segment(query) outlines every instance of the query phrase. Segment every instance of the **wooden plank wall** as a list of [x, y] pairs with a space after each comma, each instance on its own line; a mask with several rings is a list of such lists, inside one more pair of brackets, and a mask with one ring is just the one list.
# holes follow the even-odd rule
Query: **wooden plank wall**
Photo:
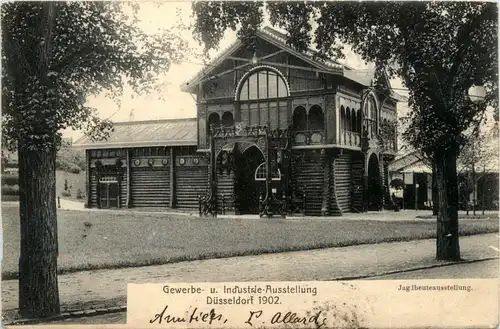
[[175, 184], [176, 189], [175, 196], [175, 203], [177, 208], [198, 209], [198, 194], [202, 193], [203, 194], [207, 191], [208, 187], [207, 181], [208, 181], [208, 166], [197, 166], [195, 167], [176, 167], [175, 178], [176, 183]]
[[122, 177], [121, 176], [120, 197], [120, 206], [121, 208], [125, 208], [126, 207], [127, 195], [127, 175], [126, 170], [123, 170]]
[[95, 168], [91, 168], [90, 171], [90, 201], [91, 199], [90, 207], [93, 208], [97, 208], [97, 183], [96, 170]]
[[217, 171], [217, 207], [218, 213], [222, 213], [222, 194], [224, 194], [225, 199], [226, 211], [234, 211], [234, 187], [235, 175], [233, 170], [229, 174], [225, 171], [222, 173]]
[[348, 153], [344, 153], [335, 159], [334, 165], [335, 187], [337, 203], [339, 207], [342, 212], [351, 212], [351, 195], [353, 186], [352, 177], [352, 155]]
[[335, 160], [333, 160], [331, 166], [331, 171], [329, 183], [329, 215], [334, 216], [341, 216], [342, 212], [337, 202], [335, 186], [335, 174], [334, 172], [335, 166], [334, 164]]
[[353, 194], [352, 205], [351, 204], [352, 211], [359, 212], [363, 211], [363, 191], [364, 169], [364, 161], [362, 155], [354, 155], [352, 161], [352, 175], [353, 183], [354, 187], [359, 186], [359, 189], [355, 189]]
[[170, 199], [170, 178], [169, 167], [131, 167], [131, 201], [133, 207], [168, 207]]
[[[323, 189], [324, 183], [324, 172], [322, 164], [323, 158], [319, 153], [319, 149], [318, 151], [300, 151], [294, 154], [292, 158], [292, 189], [297, 196], [302, 197], [305, 188], [306, 198], [306, 207], [305, 211], [306, 215], [321, 215]], [[294, 156], [298, 154], [299, 160]]]

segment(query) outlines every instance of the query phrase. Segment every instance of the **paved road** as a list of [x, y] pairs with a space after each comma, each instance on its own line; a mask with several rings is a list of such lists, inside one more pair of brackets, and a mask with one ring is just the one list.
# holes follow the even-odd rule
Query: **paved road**
[[478, 262], [461, 264], [439, 267], [420, 270], [386, 275], [373, 277], [366, 279], [373, 280], [400, 280], [423, 279], [446, 279], [451, 277], [459, 279], [474, 278], [492, 278], [499, 277], [499, 262], [498, 258], [493, 260], [483, 261]]
[[126, 324], [126, 312], [120, 312], [118, 313], [113, 313], [95, 316], [86, 317], [80, 318], [71, 318], [60, 320], [47, 322], [43, 324], [58, 325], [81, 324], [89, 325], [92, 324]]

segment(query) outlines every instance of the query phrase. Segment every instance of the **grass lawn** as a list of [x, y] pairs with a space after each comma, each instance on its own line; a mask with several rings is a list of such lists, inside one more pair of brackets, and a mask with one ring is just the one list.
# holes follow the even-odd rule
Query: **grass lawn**
[[[59, 242], [59, 265], [61, 273], [78, 270], [159, 264], [178, 261], [255, 254], [273, 252], [300, 250], [392, 241], [403, 241], [435, 237], [435, 221], [389, 221], [334, 219], [215, 219], [187, 217], [178, 215], [127, 213], [68, 211], [60, 210], [58, 214]], [[2, 208], [4, 257], [2, 267], [2, 276], [7, 279], [16, 276], [19, 253], [19, 230], [18, 207], [7, 206]], [[460, 229], [461, 235], [498, 232], [499, 224], [497, 220], [478, 220], [461, 222]]]
[[[76, 197], [78, 188], [79, 188], [84, 196], [85, 192], [85, 171], [82, 171], [78, 174], [70, 173], [60, 170], [56, 170], [56, 195], [64, 199], [76, 200], [81, 201], [85, 200], [85, 198], [78, 200]], [[68, 182], [68, 187], [72, 186], [71, 187], [71, 197], [64, 197], [60, 195], [64, 190], [64, 183], [66, 178]]]

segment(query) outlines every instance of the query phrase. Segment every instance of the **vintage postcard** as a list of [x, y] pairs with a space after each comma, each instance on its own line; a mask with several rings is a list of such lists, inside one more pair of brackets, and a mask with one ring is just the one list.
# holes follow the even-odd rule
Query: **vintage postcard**
[[14, 1], [1, 3], [2, 45], [2, 156], [1, 168], [2, 274], [2, 325], [125, 328], [490, 328], [499, 326], [499, 262], [498, 5], [494, 2], [344, 2], [113, 1], [31, 2]]

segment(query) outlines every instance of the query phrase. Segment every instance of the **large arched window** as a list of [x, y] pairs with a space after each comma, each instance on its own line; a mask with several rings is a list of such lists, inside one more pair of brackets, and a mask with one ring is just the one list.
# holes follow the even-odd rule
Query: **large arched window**
[[268, 99], [283, 98], [288, 96], [288, 92], [286, 84], [283, 78], [275, 72], [268, 69], [261, 69], [249, 75], [243, 83], [239, 91], [239, 95], [238, 100], [243, 101], [259, 100]]
[[369, 136], [374, 137], [376, 136], [377, 132], [377, 106], [374, 98], [373, 95], [369, 95], [364, 105], [363, 114], [364, 112], [364, 117]]
[[258, 125], [269, 125], [273, 129], [279, 128], [283, 129], [287, 127], [287, 98], [289, 94], [288, 86], [283, 75], [276, 69], [265, 66], [256, 68], [243, 76], [236, 90], [236, 99], [239, 103], [241, 121], [246, 124], [251, 126]]

